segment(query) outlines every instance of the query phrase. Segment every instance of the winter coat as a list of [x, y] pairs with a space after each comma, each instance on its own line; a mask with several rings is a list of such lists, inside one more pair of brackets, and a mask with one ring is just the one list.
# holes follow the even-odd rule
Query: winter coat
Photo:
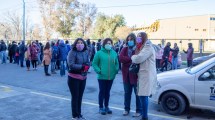
[[53, 47], [52, 45], [51, 51], [52, 55], [51, 62], [56, 62], [59, 56], [59, 51], [58, 47], [54, 45]]
[[163, 59], [167, 58], [168, 59], [170, 54], [170, 50], [171, 50], [169, 46], [166, 46], [164, 49], [163, 56], [162, 57]]
[[189, 47], [187, 51], [184, 52], [187, 54], [187, 60], [193, 60], [193, 54], [194, 50], [193, 47]]
[[113, 50], [112, 49], [109, 51], [102, 47], [101, 50], [96, 53], [94, 57], [92, 65], [95, 71], [98, 75], [97, 78], [101, 80], [114, 80], [117, 73], [118, 73], [119, 65], [118, 60], [117, 53]]
[[31, 56], [31, 60], [38, 60], [38, 53], [39, 49], [37, 45], [32, 45], [30, 49]]
[[151, 42], [148, 40], [145, 44], [142, 49], [137, 55], [133, 55], [131, 59], [132, 59], [132, 63], [140, 64], [140, 68], [138, 74], [138, 79], [137, 90], [138, 96], [150, 96], [152, 94], [154, 87], [155, 89], [155, 85], [157, 78], [155, 56], [155, 51], [153, 47], [152, 46]]
[[59, 51], [59, 60], [62, 61], [66, 61], [67, 59], [67, 52], [68, 54], [67, 50], [68, 52], [66, 44], [62, 43], [61, 44], [60, 43], [58, 47]]
[[[128, 47], [124, 47], [120, 53], [120, 54], [119, 58], [121, 63], [122, 63], [122, 70], [123, 82], [125, 83], [129, 83], [133, 85], [136, 85], [137, 83], [137, 74], [131, 73], [129, 72], [129, 68], [132, 62], [131, 57], [128, 56], [128, 49], [129, 49]], [[135, 51], [133, 51], [132, 55], [134, 55]]]
[[176, 58], [177, 57], [179, 52], [179, 48], [177, 47], [172, 49], [171, 48], [172, 53], [172, 57]]
[[19, 54], [23, 54], [23, 56], [26, 50], [26, 48], [23, 42], [19, 47]]
[[0, 53], [2, 51], [6, 51], [7, 49], [7, 47], [5, 43], [1, 43], [0, 46]]
[[160, 50], [156, 52], [156, 59], [162, 59], [163, 53], [163, 49], [161, 47]]
[[43, 63], [45, 63], [45, 65], [49, 65], [51, 61], [52, 53], [51, 55], [51, 50], [49, 49], [45, 49], [47, 50], [43, 50], [43, 56], [44, 54], [43, 59]]
[[29, 46], [25, 52], [25, 60], [31, 60], [30, 48]]
[[71, 50], [68, 55], [67, 60], [67, 61], [69, 68], [69, 72], [75, 74], [81, 74], [82, 76], [82, 66], [84, 65], [88, 65], [90, 64], [88, 52], [87, 50], [83, 51], [79, 51]]

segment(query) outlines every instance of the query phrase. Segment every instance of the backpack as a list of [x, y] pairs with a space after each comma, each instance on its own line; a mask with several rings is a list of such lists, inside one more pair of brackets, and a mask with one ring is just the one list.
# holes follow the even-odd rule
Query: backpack
[[57, 59], [59, 54], [58, 49], [57, 47], [52, 47], [52, 55], [53, 59]]

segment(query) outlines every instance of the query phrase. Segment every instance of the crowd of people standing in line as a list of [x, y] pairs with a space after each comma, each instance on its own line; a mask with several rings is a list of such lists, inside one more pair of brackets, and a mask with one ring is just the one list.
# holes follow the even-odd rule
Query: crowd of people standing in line
[[[85, 120], [82, 114], [81, 109], [82, 100], [86, 84], [87, 75], [90, 71], [91, 66], [97, 74], [97, 79], [99, 87], [98, 101], [99, 105], [99, 112], [101, 115], [112, 114], [112, 111], [109, 107], [110, 93], [113, 82], [120, 68], [122, 71], [122, 76], [124, 91], [124, 110], [122, 114], [123, 116], [127, 116], [130, 112], [131, 100], [132, 93], [134, 90], [136, 105], [136, 111], [133, 116], [134, 117], [142, 116], [140, 120], [148, 120], [148, 97], [152, 94], [156, 79], [157, 73], [156, 69], [161, 68], [162, 72], [164, 68], [167, 70], [166, 63], [169, 59], [170, 53], [172, 57], [172, 69], [177, 69], [177, 66], [179, 49], [176, 43], [174, 44], [174, 48], [170, 48], [171, 44], [169, 43], [163, 48], [159, 45], [155, 47], [148, 38], [146, 33], [142, 32], [136, 35], [132, 33], [128, 35], [125, 41], [119, 41], [114, 45], [112, 39], [108, 38], [103, 40], [99, 39], [97, 43], [93, 42], [91, 43], [90, 39], [85, 41], [81, 38], [76, 39], [71, 46], [68, 41], [58, 40], [56, 43], [52, 41], [48, 42], [44, 46], [37, 41], [35, 41], [30, 44], [25, 45], [24, 41], [17, 45], [16, 42], [12, 42], [8, 47], [8, 51], [9, 61], [24, 67], [24, 61], [26, 61], [26, 67], [29, 72], [31, 63], [34, 70], [37, 70], [37, 65], [43, 64], [44, 68], [44, 72], [46, 76], [50, 76], [48, 68], [51, 63], [51, 73], [56, 75], [56, 69], [60, 69], [60, 75], [64, 76], [66, 72], [64, 71], [68, 71], [68, 85], [71, 95], [72, 120]], [[191, 62], [193, 51], [192, 44], [190, 43], [187, 51], [183, 51], [187, 54], [188, 66], [192, 66], [192, 60]], [[139, 72], [134, 74], [128, 70], [132, 63], [139, 64]], [[0, 48], [1, 55], [5, 57], [7, 47], [3, 40], [1, 41]], [[2, 63], [6, 63], [6, 58], [2, 56]], [[161, 67], [161, 60], [165, 62]]]

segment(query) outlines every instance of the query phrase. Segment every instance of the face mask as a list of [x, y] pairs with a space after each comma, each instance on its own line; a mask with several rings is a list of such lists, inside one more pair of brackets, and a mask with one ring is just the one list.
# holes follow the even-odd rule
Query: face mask
[[128, 41], [128, 45], [129, 47], [133, 47], [134, 45], [134, 41], [132, 40], [130, 41]]
[[78, 51], [82, 51], [84, 48], [84, 44], [77, 44], [76, 47]]
[[113, 45], [106, 44], [105, 47], [106, 50], [111, 50], [112, 46]]
[[137, 43], [141, 43], [142, 42], [142, 38], [141, 37], [137, 37], [136, 40]]

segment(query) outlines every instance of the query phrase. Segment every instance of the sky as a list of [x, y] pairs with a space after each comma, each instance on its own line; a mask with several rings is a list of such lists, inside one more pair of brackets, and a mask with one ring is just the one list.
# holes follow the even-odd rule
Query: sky
[[[125, 18], [126, 22], [128, 26], [147, 26], [159, 19], [172, 18], [176, 17], [191, 16], [196, 15], [211, 14], [215, 14], [215, 0], [78, 0], [83, 3], [89, 3], [87, 2], [94, 3], [98, 8], [98, 12], [113, 16], [114, 15], [118, 14], [122, 14]], [[0, 21], [4, 20], [5, 14], [9, 11], [14, 12], [15, 10], [18, 14], [22, 15], [22, 1], [24, 0], [0, 0], [1, 1], [2, 1], [0, 5]], [[41, 24], [41, 19], [38, 7], [37, 0], [25, 0], [26, 4], [26, 12], [27, 16], [31, 19], [33, 24]], [[126, 7], [112, 7], [114, 6], [128, 6]], [[169, 3], [167, 4], [160, 4], [162, 3]], [[140, 5], [138, 6], [131, 6], [133, 5]]]

